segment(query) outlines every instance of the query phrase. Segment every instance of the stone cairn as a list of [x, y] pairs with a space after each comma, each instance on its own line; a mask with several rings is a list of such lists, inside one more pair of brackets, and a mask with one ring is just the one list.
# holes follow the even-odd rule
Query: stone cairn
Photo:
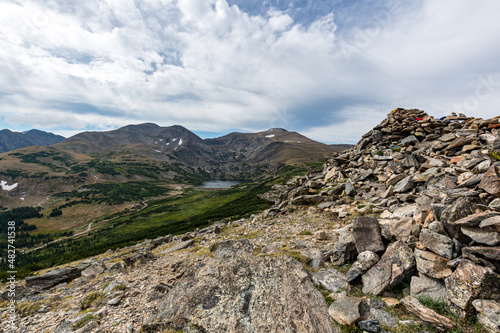
[[[476, 314], [485, 328], [492, 332], [499, 332], [500, 308], [500, 156], [500, 117], [484, 120], [454, 114], [437, 119], [420, 110], [399, 108], [390, 112], [387, 118], [372, 130], [364, 135], [355, 147], [338, 154], [324, 164], [322, 172], [311, 172], [302, 177], [297, 177], [285, 185], [276, 185], [260, 198], [274, 204], [265, 214], [271, 216], [285, 213], [292, 206], [309, 205], [341, 219], [354, 221], [346, 227], [347, 231], [329, 254], [331, 263], [342, 265], [350, 260], [356, 260], [347, 274], [349, 283], [361, 279], [363, 294], [382, 295], [405, 281], [410, 281], [410, 296], [402, 302], [407, 309], [442, 331], [454, 327], [453, 323], [423, 306], [416, 298], [425, 297], [446, 302], [460, 319]], [[353, 323], [343, 318], [336, 318], [335, 313], [343, 313], [331, 307], [329, 311], [338, 322]], [[333, 305], [342, 306], [337, 300]], [[349, 305], [352, 299], [344, 302]]]

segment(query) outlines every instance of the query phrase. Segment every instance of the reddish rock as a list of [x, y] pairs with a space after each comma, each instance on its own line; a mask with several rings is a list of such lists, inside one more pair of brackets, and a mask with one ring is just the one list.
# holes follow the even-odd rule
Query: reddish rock
[[412, 252], [405, 243], [401, 241], [397, 241], [389, 246], [379, 262], [372, 267], [362, 276], [363, 286], [362, 292], [377, 295], [382, 293], [387, 289], [392, 287], [398, 284], [413, 273], [415, 265], [415, 259]]
[[478, 186], [479, 188], [496, 197], [500, 197], [500, 162], [496, 162], [498, 163], [493, 164], [484, 175], [481, 181]]
[[486, 212], [487, 213], [482, 213], [472, 214], [458, 220], [449, 223], [462, 227], [478, 227], [481, 223], [483, 221], [492, 217], [499, 216], [500, 216], [500, 214], [496, 213]]
[[452, 274], [452, 271], [446, 266], [449, 260], [445, 258], [431, 252], [425, 251], [419, 249], [415, 249], [414, 256], [415, 254], [416, 265], [418, 271], [425, 274], [437, 279], [441, 279], [446, 277]]
[[431, 325], [441, 332], [456, 328], [456, 324], [454, 322], [447, 318], [426, 307], [421, 303], [415, 297], [409, 296], [401, 300], [401, 301], [407, 310], [415, 315], [423, 322]]

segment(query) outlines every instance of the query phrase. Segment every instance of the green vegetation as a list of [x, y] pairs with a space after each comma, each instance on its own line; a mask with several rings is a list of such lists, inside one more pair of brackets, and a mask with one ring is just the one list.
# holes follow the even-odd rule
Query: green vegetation
[[[155, 238], [162, 235], [183, 233], [207, 226], [213, 222], [222, 219], [237, 219], [248, 216], [269, 206], [256, 198], [257, 194], [263, 193], [271, 187], [269, 182], [257, 184], [246, 184], [226, 190], [206, 190], [190, 189], [180, 196], [154, 199], [147, 202], [147, 207], [137, 211], [131, 211], [126, 215], [102, 216], [101, 220], [110, 219], [106, 226], [98, 230], [92, 232], [86, 237], [79, 239], [71, 239], [49, 244], [44, 248], [21, 255], [16, 258], [16, 266], [19, 278], [25, 276], [33, 271], [61, 264], [99, 254], [111, 249], [127, 246], [146, 238]], [[145, 192], [152, 196], [165, 193], [168, 188], [148, 182], [97, 184], [90, 186], [92, 190], [81, 192], [93, 194], [87, 198], [95, 202], [123, 202], [132, 198], [140, 200], [146, 197]], [[2, 272], [0, 278], [6, 279], [6, 263], [1, 263], [0, 267]], [[129, 192], [125, 191], [129, 187], [134, 188]]]
[[104, 297], [105, 295], [102, 293], [98, 292], [94, 292], [85, 296], [80, 302], [80, 308], [83, 310], [96, 306], [100, 305], [101, 301]]
[[466, 320], [460, 320], [460, 318], [452, 312], [448, 304], [441, 300], [434, 300], [429, 297], [420, 297], [419, 300], [423, 305], [433, 310], [439, 314], [448, 318], [455, 322], [457, 324], [457, 328], [448, 332], [460, 333], [458, 332], [468, 332], [481, 333], [485, 331], [475, 316]]
[[[127, 202], [135, 202], [144, 200], [144, 199], [163, 195], [167, 194], [169, 190], [165, 185], [168, 182], [137, 182], [115, 183], [107, 182], [109, 183], [97, 183], [83, 186], [77, 190], [70, 192], [61, 192], [55, 196], [65, 198], [69, 201], [71, 197], [79, 200], [73, 200], [71, 204], [82, 203], [92, 204], [95, 203], [99, 204], [104, 203], [111, 205], [121, 204]], [[70, 207], [68, 203], [58, 208]]]
[[74, 324], [73, 327], [74, 330], [76, 330], [84, 326], [90, 321], [94, 318], [92, 314], [88, 314]]
[[321, 285], [315, 284], [314, 283], [315, 288], [321, 293], [327, 303], [328, 306], [330, 306], [335, 300], [329, 296], [331, 293], [331, 292]]

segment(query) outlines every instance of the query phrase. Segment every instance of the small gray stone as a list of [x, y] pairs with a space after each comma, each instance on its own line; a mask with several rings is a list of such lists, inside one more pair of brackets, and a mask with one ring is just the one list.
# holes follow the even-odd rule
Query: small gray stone
[[378, 333], [382, 331], [382, 329], [380, 325], [378, 320], [364, 320], [366, 321], [361, 321], [357, 323], [357, 326], [364, 331], [369, 332]]
[[445, 233], [445, 229], [443, 224], [442, 223], [438, 221], [433, 221], [435, 222], [431, 222], [428, 227], [429, 230], [439, 234], [443, 234]]
[[381, 325], [390, 327], [394, 328], [398, 326], [398, 321], [396, 317], [385, 311], [381, 309], [377, 309], [372, 307], [371, 309], [370, 307], [370, 314], [372, 314], [375, 319], [378, 320]]
[[324, 230], [320, 230], [320, 231], [315, 232], [314, 237], [318, 240], [326, 240], [328, 238], [327, 234]]
[[490, 201], [489, 208], [499, 211], [500, 211], [500, 198], [498, 198], [494, 199], [491, 203]]
[[416, 186], [412, 179], [413, 177], [411, 176], [409, 176], [401, 180], [394, 186], [394, 190], [393, 191], [397, 193], [401, 193], [406, 192], [412, 189]]

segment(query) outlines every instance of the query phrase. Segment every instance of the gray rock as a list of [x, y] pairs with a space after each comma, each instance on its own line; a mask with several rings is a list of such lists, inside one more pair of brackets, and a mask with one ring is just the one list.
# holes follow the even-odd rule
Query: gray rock
[[480, 228], [468, 227], [462, 227], [461, 229], [464, 234], [468, 236], [475, 241], [481, 244], [487, 244], [485, 245], [495, 246], [500, 245], [500, 233], [498, 232], [485, 230]]
[[370, 313], [381, 325], [390, 327], [394, 328], [398, 326], [398, 322], [397, 318], [392, 315], [384, 310], [371, 307], [370, 309]]
[[83, 327], [75, 331], [75, 333], [83, 333], [90, 332], [94, 329], [98, 327], [100, 325], [95, 321], [91, 321]]
[[312, 281], [316, 284], [320, 285], [332, 292], [339, 293], [346, 290], [348, 285], [346, 276], [343, 274], [332, 268], [327, 270], [322, 269], [312, 275]]
[[423, 245], [429, 249], [433, 252], [439, 255], [448, 259], [452, 259], [453, 255], [453, 251], [454, 245], [452, 240], [448, 237], [438, 233], [432, 231], [428, 229], [423, 229], [420, 234], [419, 240], [423, 243]]
[[450, 133], [446, 134], [442, 136], [437, 140], [439, 140], [443, 142], [447, 142], [455, 139], [456, 137], [454, 133]]
[[352, 179], [347, 179], [346, 183], [345, 184], [345, 192], [347, 196], [354, 196], [356, 193], [356, 189], [355, 191], [354, 185], [351, 180]]
[[479, 226], [482, 229], [487, 231], [491, 231], [500, 232], [500, 216], [495, 216], [486, 219], [482, 221], [481, 222]]
[[123, 297], [122, 295], [115, 297], [108, 301], [107, 302], [106, 304], [110, 306], [117, 306], [121, 301]]
[[440, 234], [444, 234], [445, 233], [445, 229], [443, 224], [441, 222], [437, 221], [432, 221], [428, 226], [428, 230], [429, 230], [436, 233]]
[[124, 271], [124, 265], [120, 262], [118, 262], [114, 264], [109, 268], [109, 272], [111, 273], [115, 273], [122, 272]]
[[89, 277], [96, 276], [103, 273], [106, 269], [106, 266], [102, 264], [92, 264], [92, 265], [81, 272], [81, 276], [84, 277]]
[[195, 266], [189, 267], [180, 279], [156, 307], [158, 312], [144, 323], [141, 328], [146, 331], [153, 331], [163, 329], [182, 330], [191, 325], [196, 325], [199, 332], [250, 332], [271, 332], [285, 331], [292, 327], [300, 328], [305, 332], [338, 332], [331, 322], [326, 303], [309, 278], [308, 274], [297, 260], [289, 257], [260, 257], [252, 254], [253, 244], [247, 240], [235, 240], [220, 243], [212, 248], [214, 256], [206, 259], [204, 263], [206, 267], [213, 267], [213, 269], [200, 269]]
[[318, 231], [314, 233], [314, 237], [318, 240], [326, 240], [328, 237], [327, 233], [323, 230], [319, 230], [321, 231]]
[[413, 182], [412, 178], [414, 178], [411, 176], [409, 176], [399, 181], [394, 187], [393, 191], [396, 193], [403, 193], [408, 191], [414, 188], [417, 185]]
[[429, 298], [435, 301], [446, 301], [446, 289], [444, 283], [439, 280], [429, 277], [424, 274], [420, 274], [420, 276], [414, 276], [411, 278], [410, 289], [411, 295], [417, 298]]
[[413, 273], [415, 265], [415, 259], [412, 252], [407, 245], [400, 241], [397, 241], [389, 246], [379, 262], [372, 267], [362, 276], [363, 286], [362, 292], [372, 294], [379, 295], [387, 289], [391, 288], [398, 284]]
[[330, 305], [329, 309], [329, 313], [333, 318], [337, 322], [342, 325], [351, 325], [355, 323], [361, 319], [359, 311], [359, 306], [362, 300], [354, 297], [345, 296], [340, 298]]
[[317, 195], [305, 195], [299, 196], [295, 198], [292, 200], [292, 204], [297, 205], [315, 205], [324, 201], [325, 197], [315, 194]]
[[469, 239], [464, 239], [459, 225], [456, 225], [456, 221], [475, 213], [475, 212], [478, 207], [478, 198], [460, 197], [454, 201], [451, 205], [447, 207], [441, 212], [440, 217], [435, 218], [443, 223], [447, 232], [450, 236], [459, 240], [463, 243], [468, 243]]
[[452, 271], [446, 266], [449, 260], [445, 258], [431, 252], [415, 249], [414, 253], [416, 262], [417, 270], [420, 272], [437, 279], [442, 279], [450, 275], [451, 275]]
[[54, 333], [69, 333], [73, 331], [69, 322], [64, 319], [56, 326], [55, 330], [54, 328]]
[[489, 332], [500, 333], [500, 304], [498, 301], [488, 300], [481, 300], [477, 299], [472, 302], [473, 305], [478, 312], [478, 319], [486, 330]]
[[404, 147], [407, 146], [411, 145], [415, 145], [415, 144], [419, 143], [419, 140], [413, 135], [411, 135], [401, 140], [400, 145]]
[[81, 276], [81, 272], [89, 265], [80, 265], [73, 267], [66, 267], [54, 270], [45, 274], [37, 276], [32, 276], [25, 279], [26, 283], [26, 287], [34, 289], [41, 290], [49, 289], [57, 285], [65, 282], [69, 282]]
[[418, 238], [421, 232], [422, 228], [423, 227], [419, 224], [415, 224], [414, 226], [413, 224], [411, 231], [411, 235], [416, 238]]
[[163, 251], [162, 250], [162, 254], [167, 254], [176, 251], [184, 249], [194, 244], [194, 239], [189, 239], [191, 240], [184, 241], [167, 249]]
[[372, 320], [374, 319], [370, 320], [367, 320], [358, 322], [357, 325], [358, 327], [364, 331], [369, 332], [378, 333], [382, 331], [382, 329], [380, 325], [378, 320]]
[[354, 239], [358, 253], [361, 253], [365, 251], [371, 251], [376, 253], [384, 251], [385, 248], [383, 243], [377, 218], [368, 216], [361, 216], [355, 220], [353, 230]]
[[347, 273], [347, 282], [351, 282], [359, 276], [363, 274], [380, 260], [380, 257], [376, 253], [369, 251], [364, 251], [358, 255], [356, 262], [353, 264]]
[[498, 198], [494, 199], [491, 203], [490, 201], [489, 208], [495, 210], [500, 211], [500, 198]]

